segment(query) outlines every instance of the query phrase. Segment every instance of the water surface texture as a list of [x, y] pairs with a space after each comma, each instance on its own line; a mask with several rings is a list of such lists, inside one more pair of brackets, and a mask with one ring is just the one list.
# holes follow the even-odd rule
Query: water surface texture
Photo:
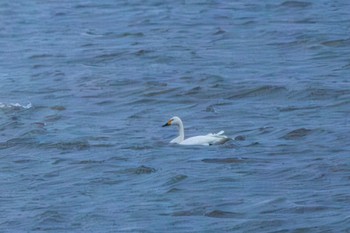
[[[0, 6], [0, 232], [350, 232], [350, 146], [349, 135], [350, 93], [350, 3], [346, 1], [242, 1], [222, 1], [218, 0], [188, 1], [121, 1], [104, 0], [96, 1], [4, 1]], [[176, 114], [184, 120], [186, 135], [191, 136], [224, 130], [227, 135], [236, 139], [220, 146], [202, 147], [198, 146], [182, 147], [167, 143], [178, 134], [175, 128], [160, 126]]]

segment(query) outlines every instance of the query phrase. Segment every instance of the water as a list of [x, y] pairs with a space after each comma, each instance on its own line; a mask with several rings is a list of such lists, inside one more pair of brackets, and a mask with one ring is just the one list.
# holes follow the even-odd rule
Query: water
[[[349, 155], [350, 71], [350, 4], [345, 1], [146, 1], [1, 1], [0, 6], [0, 188], [0, 232], [350, 232]], [[201, 147], [184, 147], [167, 144], [177, 134], [176, 129], [159, 127], [176, 114], [183, 119], [187, 136], [223, 131], [235, 140], [221, 146]]]

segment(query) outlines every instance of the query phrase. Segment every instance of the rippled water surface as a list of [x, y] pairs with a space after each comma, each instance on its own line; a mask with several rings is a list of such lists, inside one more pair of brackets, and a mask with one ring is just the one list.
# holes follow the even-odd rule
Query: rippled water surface
[[[349, 124], [350, 102], [350, 4], [346, 1], [155, 1], [26, 1], [0, 1], [0, 232], [350, 232], [350, 161]], [[178, 146], [167, 143], [178, 134], [175, 128], [160, 126], [176, 114], [183, 119], [187, 135], [197, 135], [224, 130], [227, 135], [235, 139], [221, 146]]]

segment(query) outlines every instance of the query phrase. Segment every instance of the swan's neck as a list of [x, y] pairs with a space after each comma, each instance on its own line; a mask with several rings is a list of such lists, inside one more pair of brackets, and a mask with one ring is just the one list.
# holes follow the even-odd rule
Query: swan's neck
[[178, 139], [179, 137], [180, 142], [184, 140], [184, 127], [182, 122], [180, 122], [179, 127], [179, 134]]
[[179, 136], [175, 138], [170, 142], [173, 143], [178, 143], [178, 144], [182, 142], [183, 140], [184, 142], [184, 127], [182, 122], [181, 121], [178, 125], [179, 132]]

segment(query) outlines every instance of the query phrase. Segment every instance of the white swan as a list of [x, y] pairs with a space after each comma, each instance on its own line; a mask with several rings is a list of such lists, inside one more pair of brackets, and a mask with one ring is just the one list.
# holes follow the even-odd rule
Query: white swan
[[183, 145], [209, 145], [222, 144], [229, 140], [230, 140], [230, 138], [224, 135], [224, 131], [220, 131], [220, 132], [216, 134], [212, 134], [212, 133], [206, 135], [200, 136], [191, 137], [186, 139], [184, 137], [184, 127], [182, 121], [179, 117], [174, 116], [166, 123], [161, 127], [175, 125], [179, 127], [179, 136], [170, 141], [170, 143], [175, 143]]

